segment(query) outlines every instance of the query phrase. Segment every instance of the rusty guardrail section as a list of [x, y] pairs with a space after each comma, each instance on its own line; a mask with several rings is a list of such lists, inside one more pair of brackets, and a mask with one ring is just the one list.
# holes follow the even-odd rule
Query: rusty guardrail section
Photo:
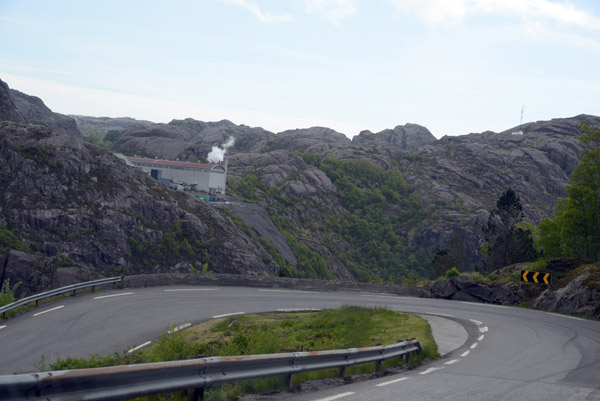
[[93, 292], [94, 288], [100, 285], [116, 283], [121, 281], [121, 277], [115, 277], [111, 278], [108, 278], [70, 285], [21, 299], [10, 304], [0, 307], [0, 312], [4, 319], [6, 312], [21, 306], [34, 302], [36, 302], [36, 306], [38, 306], [40, 300], [67, 293], [72, 291], [74, 295], [77, 290], [91, 287]]
[[181, 390], [187, 390], [189, 400], [203, 400], [204, 389], [208, 386], [264, 377], [285, 375], [289, 383], [291, 374], [340, 367], [342, 376], [344, 367], [371, 362], [380, 362], [391, 358], [404, 356], [408, 359], [411, 353], [421, 353], [421, 346], [417, 340], [408, 340], [394, 345], [326, 351], [288, 353], [225, 357], [213, 357], [190, 360], [98, 368], [47, 372], [0, 376], [0, 400], [7, 401], [28, 400], [32, 401], [123, 400], [144, 396]]

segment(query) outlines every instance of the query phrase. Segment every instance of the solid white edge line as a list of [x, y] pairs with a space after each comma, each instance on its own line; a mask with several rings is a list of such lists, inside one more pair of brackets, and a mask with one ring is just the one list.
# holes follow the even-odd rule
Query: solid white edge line
[[408, 299], [405, 297], [389, 295], [382, 295], [364, 294], [359, 295], [362, 297], [370, 297], [383, 298], [402, 299]]
[[148, 341], [135, 347], [127, 351], [128, 353], [132, 353], [146, 346], [150, 345], [152, 341]]
[[60, 309], [64, 307], [64, 305], [60, 305], [62, 306], [57, 306], [57, 307], [40, 312], [37, 313], [32, 316], [38, 316], [55, 310]]
[[316, 400], [314, 401], [331, 401], [344, 397], [355, 394], [354, 392], [345, 392], [347, 393], [343, 393], [336, 395], [332, 396]]
[[478, 345], [478, 343], [473, 343], [475, 344], [472, 344], [470, 348], [473, 349], [475, 349]]
[[286, 309], [277, 309], [277, 312], [305, 312], [320, 311], [323, 309], [313, 308], [288, 308]]
[[464, 301], [460, 301], [460, 303], [464, 304], [473, 305], [480, 305], [493, 307], [502, 308], [507, 308], [507, 307], [502, 305], [498, 305], [483, 303], [468, 302]]
[[435, 371], [437, 371], [443, 369], [443, 367], [432, 367], [434, 368], [430, 368], [418, 374], [423, 375], [431, 373]]
[[220, 290], [217, 288], [190, 288], [188, 289], [167, 289], [163, 291], [166, 292], [177, 292], [196, 291], [216, 291]]
[[219, 318], [232, 316], [241, 315], [245, 314], [245, 312], [234, 312], [236, 313], [231, 313], [219, 315], [212, 316], [213, 319], [215, 319]]
[[459, 359], [455, 359], [444, 363], [446, 365], [451, 365], [460, 361]]
[[477, 320], [471, 319], [470, 320], [470, 321], [478, 325], [482, 325], [483, 323]]
[[174, 328], [174, 329], [168, 331], [168, 334], [171, 334], [180, 330], [187, 328], [191, 326], [191, 323], [186, 323], [184, 324], [183, 324]]
[[560, 317], [573, 319], [582, 321], [586, 321], [586, 319], [584, 319], [576, 317], [565, 315], [554, 313], [548, 313], [548, 314]]
[[461, 357], [465, 357], [471, 352], [469, 350], [465, 351], [462, 355], [461, 353]]
[[293, 293], [306, 293], [311, 294], [315, 293], [314, 291], [310, 291], [294, 290], [288, 290], [270, 289], [260, 289], [257, 291], [262, 292], [274, 292]]
[[114, 297], [122, 296], [126, 295], [130, 295], [135, 294], [132, 292], [125, 292], [127, 293], [123, 293], [107, 295], [95, 297], [92, 299], [100, 299]]
[[432, 312], [427, 312], [427, 314], [440, 316], [449, 317], [454, 317], [453, 315], [440, 313]]
[[485, 337], [485, 335], [482, 335], [478, 337], [478, 341], [481, 342]]
[[5, 328], [8, 326], [6, 325], [2, 325], [1, 327], [0, 325], [0, 330]]
[[397, 383], [406, 380], [408, 380], [408, 377], [403, 377], [393, 380], [377, 384], [375, 386], [381, 387], [384, 386], [391, 384]]

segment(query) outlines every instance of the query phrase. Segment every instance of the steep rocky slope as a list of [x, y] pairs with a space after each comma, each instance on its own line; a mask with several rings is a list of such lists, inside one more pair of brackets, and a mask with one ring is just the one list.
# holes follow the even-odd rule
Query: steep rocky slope
[[275, 274], [276, 267], [266, 252], [235, 227], [230, 220], [205, 203], [187, 195], [170, 191], [138, 170], [130, 168], [106, 150], [83, 142], [71, 136], [55, 133], [44, 127], [2, 122], [0, 126], [0, 185], [3, 189], [0, 195], [0, 226], [16, 235], [28, 253], [34, 253], [42, 257], [30, 271], [30, 277], [24, 277], [12, 264], [18, 265], [23, 258], [15, 253], [0, 256], [5, 277], [24, 280], [24, 288], [32, 290], [50, 277], [61, 267], [73, 266], [102, 275], [129, 274], [137, 272], [149, 272], [202, 270], [204, 263], [210, 270], [226, 272], [260, 274]]

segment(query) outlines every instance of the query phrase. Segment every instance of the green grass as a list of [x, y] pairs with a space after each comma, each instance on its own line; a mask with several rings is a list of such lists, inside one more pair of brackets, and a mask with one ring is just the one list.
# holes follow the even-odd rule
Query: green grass
[[[49, 367], [53, 370], [72, 369], [187, 359], [201, 357], [267, 354], [272, 353], [327, 350], [387, 345], [411, 338], [418, 338], [424, 352], [412, 358], [409, 367], [415, 367], [424, 360], [439, 357], [428, 323], [417, 316], [381, 309], [347, 306], [340, 309], [302, 313], [287, 313], [244, 315], [212, 320], [172, 334], [163, 334], [152, 346], [130, 354], [125, 351], [106, 356], [93, 355], [89, 358], [71, 358], [57, 361]], [[207, 390], [205, 399], [211, 401], [231, 399], [245, 393], [256, 393], [289, 388], [283, 377], [271, 377], [217, 386]], [[291, 386], [296, 386], [308, 380], [336, 377], [339, 372], [335, 369], [293, 375]], [[374, 372], [375, 363], [346, 368], [345, 375]], [[402, 365], [403, 361], [395, 359], [384, 362], [383, 368]], [[181, 393], [165, 396], [169, 399], [181, 399]]]

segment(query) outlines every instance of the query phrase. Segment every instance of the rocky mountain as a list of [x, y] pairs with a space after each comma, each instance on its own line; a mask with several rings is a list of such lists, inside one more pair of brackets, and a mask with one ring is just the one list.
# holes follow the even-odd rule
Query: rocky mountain
[[[189, 119], [160, 124], [124, 118], [119, 119], [73, 116], [84, 141], [75, 132], [60, 134], [37, 127], [3, 123], [1, 137], [5, 141], [0, 160], [12, 160], [3, 166], [7, 190], [3, 193], [0, 226], [9, 230], [33, 252], [39, 252], [49, 264], [60, 265], [63, 257], [87, 270], [108, 274], [113, 272], [198, 270], [207, 263], [211, 270], [349, 280], [399, 282], [428, 275], [433, 255], [458, 238], [463, 248], [463, 270], [476, 269], [481, 263], [479, 248], [483, 241], [482, 228], [501, 193], [511, 186], [522, 201], [526, 221], [535, 224], [551, 216], [584, 147], [579, 141], [581, 120], [600, 126], [600, 117], [586, 115], [522, 125], [523, 134], [513, 134], [517, 129], [435, 139], [426, 128], [412, 123], [375, 133], [364, 131], [352, 139], [325, 127], [290, 130], [276, 134], [263, 129], [235, 124], [229, 121], [205, 122]], [[124, 168], [109, 151], [191, 161], [204, 160], [213, 147], [224, 143], [234, 137], [235, 145], [228, 150], [228, 202], [199, 203], [191, 196], [166, 190], [144, 176]], [[13, 92], [0, 91], [2, 119], [26, 123]], [[42, 121], [48, 128], [55, 119], [49, 117]], [[175, 255], [163, 255], [169, 247], [176, 249]], [[186, 239], [191, 248], [178, 246]]]

